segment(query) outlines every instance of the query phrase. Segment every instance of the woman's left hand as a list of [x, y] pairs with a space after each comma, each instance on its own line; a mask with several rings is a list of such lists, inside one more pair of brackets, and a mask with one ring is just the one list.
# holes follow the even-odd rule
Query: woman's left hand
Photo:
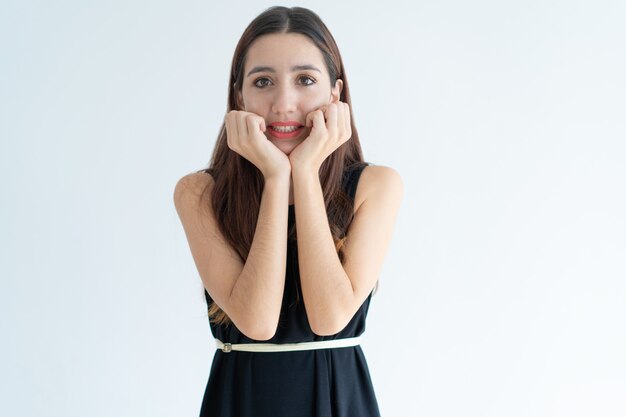
[[308, 137], [289, 154], [289, 159], [293, 170], [310, 170], [317, 174], [323, 161], [340, 146], [352, 137], [351, 126], [350, 109], [348, 104], [344, 102], [338, 101], [323, 106], [318, 109], [307, 114], [305, 125], [312, 128]]

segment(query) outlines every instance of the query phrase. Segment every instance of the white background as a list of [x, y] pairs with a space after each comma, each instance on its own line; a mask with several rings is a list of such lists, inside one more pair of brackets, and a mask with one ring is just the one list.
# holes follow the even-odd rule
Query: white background
[[[405, 196], [377, 295], [372, 300], [363, 345], [383, 417], [626, 416], [626, 77], [626, 3], [619, 1], [450, 1], [300, 2], [319, 14], [332, 31], [342, 52], [352, 93], [354, 115], [367, 161], [396, 168], [405, 181]], [[148, 1], [2, 1], [0, 16], [0, 182], [1, 186], [0, 315], [0, 414], [8, 416], [197, 416], [214, 352], [200, 281], [173, 204], [173, 187], [180, 177], [207, 165], [225, 111], [228, 73], [233, 50], [246, 25], [272, 2]]]

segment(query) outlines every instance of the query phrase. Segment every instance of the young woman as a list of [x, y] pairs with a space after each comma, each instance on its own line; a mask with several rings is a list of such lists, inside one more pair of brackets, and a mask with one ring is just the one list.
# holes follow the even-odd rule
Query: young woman
[[173, 197], [197, 268], [204, 286], [211, 331], [217, 345], [201, 410], [201, 416], [242, 417], [260, 416], [283, 417], [367, 417], [380, 415], [366, 360], [358, 340], [364, 331], [367, 312], [387, 252], [403, 192], [402, 180], [393, 168], [365, 163], [353, 118], [347, 78], [336, 43], [321, 19], [307, 8], [271, 7], [253, 20], [245, 30], [235, 50], [230, 77], [227, 112], [209, 167], [179, 179]]

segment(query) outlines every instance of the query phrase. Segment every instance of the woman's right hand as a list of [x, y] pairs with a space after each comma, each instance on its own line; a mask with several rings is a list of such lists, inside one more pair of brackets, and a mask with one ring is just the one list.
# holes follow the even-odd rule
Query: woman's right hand
[[291, 174], [291, 164], [287, 155], [268, 140], [264, 134], [266, 130], [265, 120], [260, 116], [254, 113], [244, 111], [232, 110], [226, 114], [224, 121], [227, 133], [227, 143], [230, 149], [239, 154], [257, 167], [262, 173], [266, 179], [273, 177], [282, 176]]

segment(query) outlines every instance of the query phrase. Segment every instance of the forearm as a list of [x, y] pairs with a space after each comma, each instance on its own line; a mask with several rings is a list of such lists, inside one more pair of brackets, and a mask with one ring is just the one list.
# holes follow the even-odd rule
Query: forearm
[[343, 316], [342, 311], [343, 307], [350, 305], [354, 294], [351, 282], [344, 270], [337, 253], [328, 222], [323, 196], [322, 188], [317, 173], [293, 171], [296, 219], [299, 268], [302, 291], [307, 314], [312, 330], [317, 334], [325, 335], [334, 334], [343, 323], [338, 322]]
[[266, 180], [261, 200], [258, 219], [252, 244], [244, 267], [231, 292], [230, 301], [236, 309], [246, 312], [245, 316], [250, 320], [247, 324], [247, 329], [254, 329], [254, 334], [263, 334], [270, 338], [276, 330], [283, 297], [286, 266], [288, 209], [289, 189], [289, 177]]

